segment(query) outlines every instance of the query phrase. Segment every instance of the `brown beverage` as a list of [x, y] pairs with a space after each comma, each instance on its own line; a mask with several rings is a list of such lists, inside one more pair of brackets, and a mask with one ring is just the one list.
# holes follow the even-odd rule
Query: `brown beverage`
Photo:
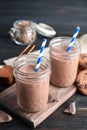
[[66, 37], [58, 37], [60, 38], [56, 38], [52, 40], [51, 39], [50, 46], [50, 52], [51, 68], [51, 82], [54, 86], [55, 85], [59, 87], [67, 87], [73, 84], [76, 78], [77, 73], [78, 65], [79, 58], [80, 46], [78, 41], [76, 41], [72, 48], [70, 52], [67, 52], [66, 50], [70, 42], [70, 38]]
[[[50, 70], [49, 61], [45, 58], [43, 58], [42, 64], [41, 64], [39, 72], [36, 72], [34, 71], [36, 63], [35, 65], [34, 60], [38, 60], [37, 59], [35, 55], [30, 55], [28, 56], [22, 56], [19, 60], [15, 62], [16, 69], [14, 69], [14, 74], [16, 79], [16, 83], [17, 87], [16, 86], [17, 94], [17, 98], [18, 104], [24, 111], [31, 112], [37, 112], [44, 109], [45, 108], [46, 108], [48, 100], [49, 90], [49, 84]], [[19, 66], [17, 66], [17, 62], [18, 62]], [[21, 65], [20, 65], [21, 63], [23, 64]], [[18, 61], [23, 61], [21, 62]]]

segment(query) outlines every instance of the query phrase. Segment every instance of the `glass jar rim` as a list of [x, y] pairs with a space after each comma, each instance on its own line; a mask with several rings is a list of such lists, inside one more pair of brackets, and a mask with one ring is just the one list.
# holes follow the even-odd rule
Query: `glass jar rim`
[[[50, 52], [51, 54], [51, 50], [56, 52], [60, 54], [61, 57], [61, 55], [64, 56], [72, 56], [73, 57], [76, 53], [77, 55], [77, 51], [80, 52], [80, 44], [78, 37], [73, 45], [74, 48], [76, 44], [77, 48], [76, 50], [78, 50], [73, 52], [74, 53], [69, 53], [72, 51], [68, 52], [68, 50], [66, 54], [66, 52], [64, 53], [63, 54], [60, 50], [59, 52], [57, 48], [56, 50], [56, 47], [52, 45], [58, 44], [56, 46], [60, 43], [60, 45], [62, 45], [61, 42], [64, 42], [65, 44], [70, 42], [71, 38], [72, 37], [64, 36], [59, 36], [61, 37], [56, 37], [51, 40], [49, 44]], [[69, 43], [67, 46], [68, 48]], [[77, 44], [78, 42], [79, 44]], [[65, 41], [66, 41], [66, 42], [65, 43]], [[68, 42], [67, 43], [67, 41], [68, 41]]]
[[[50, 70], [51, 67], [50, 67], [50, 61], [46, 57], [42, 56], [43, 59], [42, 61], [43, 63], [43, 60], [46, 60], [46, 64], [47, 66], [42, 65], [42, 63], [40, 64], [43, 66], [47, 69], [44, 69], [44, 71], [41, 71], [38, 73], [38, 72], [35, 73], [35, 72], [31, 73], [28, 72], [28, 73], [23, 72], [18, 69], [20, 68], [21, 66], [26, 65], [26, 63], [29, 63], [30, 61], [28, 62], [28, 61], [26, 62], [26, 61], [23, 61], [24, 63], [22, 63], [22, 65], [21, 64], [19, 66], [17, 66], [17, 62], [19, 62], [21, 61], [24, 60], [24, 57], [26, 60], [27, 58], [31, 58], [33, 56], [34, 58], [38, 58], [38, 55], [35, 54], [29, 54], [29, 55], [27, 55], [26, 54], [20, 57], [19, 59], [16, 60], [14, 64], [14, 70], [13, 73], [14, 73], [15, 70], [19, 74], [23, 76], [34, 76], [35, 77], [38, 74], [38, 76], [41, 76], [42, 77], [42, 75], [43, 75], [50, 72], [51, 70]], [[36, 64], [33, 61], [34, 65]], [[31, 78], [32, 80], [33, 78]], [[35, 62], [36, 62], [36, 59]], [[15, 75], [15, 74], [14, 74]]]
[[13, 23], [13, 27], [14, 27], [18, 29], [21, 29], [17, 27], [19, 26], [16, 24], [20, 23], [20, 25], [21, 25], [23, 21], [26, 21], [30, 23], [30, 25], [26, 27], [25, 28], [25, 29], [34, 28], [34, 24], [33, 21], [26, 20], [18, 20]]

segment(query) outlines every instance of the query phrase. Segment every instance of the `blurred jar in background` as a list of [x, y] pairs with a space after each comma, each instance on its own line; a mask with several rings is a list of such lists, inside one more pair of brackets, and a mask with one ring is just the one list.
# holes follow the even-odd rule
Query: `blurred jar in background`
[[36, 39], [36, 34], [35, 25], [32, 21], [24, 20], [18, 20], [13, 23], [13, 27], [11, 28], [10, 32], [9, 32], [12, 39], [16, 44], [21, 45], [25, 45], [31, 43], [33, 43]]

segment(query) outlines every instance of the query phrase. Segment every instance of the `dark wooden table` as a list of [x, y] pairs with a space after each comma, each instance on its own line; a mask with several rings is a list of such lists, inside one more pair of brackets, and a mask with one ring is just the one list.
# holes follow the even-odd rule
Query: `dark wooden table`
[[[79, 36], [87, 32], [87, 1], [85, 0], [71, 0], [73, 1], [67, 0], [18, 0], [1, 0], [0, 3], [0, 64], [3, 64], [3, 60], [9, 58], [16, 56], [23, 50], [24, 46], [20, 46], [16, 45], [13, 41], [12, 42], [8, 33], [14, 21], [22, 19], [26, 19], [31, 20], [35, 22], [40, 23], [42, 22], [51, 25], [55, 29], [57, 33], [56, 36], [66, 35], [71, 37], [73, 33], [76, 26], [80, 26], [81, 30]], [[87, 107], [87, 97], [77, 92], [73, 97], [72, 97], [58, 109], [42, 123], [35, 129], [38, 130], [86, 130], [87, 128], [87, 111], [85, 111], [77, 110], [77, 112], [74, 116], [63, 113], [63, 111], [73, 100], [77, 100], [76, 101], [77, 108], [82, 107]], [[25, 123], [9, 111], [1, 106], [0, 107], [0, 108], [9, 113], [13, 116], [13, 120], [11, 122], [7, 123], [1, 123], [0, 126], [0, 130], [6, 130], [4, 129], [15, 130], [27, 130], [31, 129], [28, 124]], [[40, 42], [43, 37], [43, 36], [38, 35], [36, 42], [36, 50], [38, 50], [40, 46]], [[49, 41], [52, 38], [48, 38], [48, 41], [47, 46], [49, 45]]]

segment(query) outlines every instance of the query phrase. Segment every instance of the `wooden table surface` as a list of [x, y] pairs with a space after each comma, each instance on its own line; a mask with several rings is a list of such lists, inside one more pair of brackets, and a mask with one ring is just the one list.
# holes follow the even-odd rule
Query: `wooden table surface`
[[[9, 33], [8, 33], [14, 21], [22, 19], [26, 19], [31, 20], [37, 23], [45, 23], [50, 25], [55, 29], [57, 33], [56, 36], [64, 36], [62, 35], [72, 36], [73, 33], [76, 26], [80, 26], [81, 30], [79, 36], [87, 32], [87, 0], [71, 0], [73, 1], [67, 0], [1, 0], [0, 3], [0, 64], [3, 64], [3, 60], [9, 58], [16, 56], [23, 50], [24, 46], [19, 46], [14, 43], [10, 38]], [[79, 110], [78, 109], [78, 108], [83, 107], [87, 108], [87, 97], [77, 92], [74, 96], [73, 96], [59, 108], [50, 116], [42, 123], [35, 129], [38, 130], [87, 130], [87, 111]], [[25, 123], [9, 111], [0, 105], [0, 109], [5, 111], [13, 116], [13, 120], [11, 122], [7, 123], [1, 123], [0, 126], [0, 130], [5, 130], [6, 128], [10, 130], [27, 130], [31, 129], [28, 124]], [[74, 100], [76, 100], [77, 112], [75, 115], [71, 115], [63, 113], [64, 109]], [[38, 50], [40, 46], [41, 38], [42, 40], [43, 36], [38, 35], [35, 43], [36, 45], [36, 50]], [[48, 37], [48, 41], [47, 46], [49, 45], [49, 40], [53, 39]]]

